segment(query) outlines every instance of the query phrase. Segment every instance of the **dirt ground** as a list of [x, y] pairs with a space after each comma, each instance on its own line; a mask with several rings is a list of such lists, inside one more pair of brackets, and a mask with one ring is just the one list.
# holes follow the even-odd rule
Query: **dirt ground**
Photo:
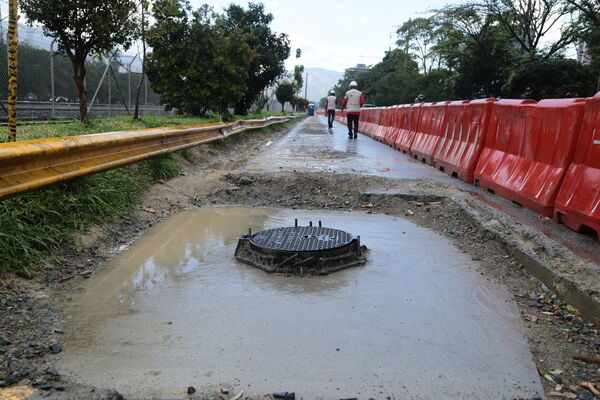
[[[93, 275], [121, 246], [133, 242], [150, 226], [182, 210], [219, 205], [264, 206], [297, 209], [329, 209], [391, 214], [402, 217], [445, 236], [480, 265], [480, 273], [489, 279], [503, 283], [514, 296], [522, 316], [524, 328], [548, 398], [566, 398], [591, 399], [596, 398], [585, 382], [593, 386], [600, 378], [600, 343], [599, 326], [589, 321], [596, 320], [593, 305], [589, 307], [589, 320], [584, 319], [572, 304], [583, 289], [590, 296], [596, 296], [598, 280], [587, 264], [535, 232], [498, 213], [459, 190], [427, 180], [397, 180], [348, 174], [285, 172], [252, 173], [238, 170], [246, 160], [264, 150], [268, 144], [285, 134], [286, 129], [274, 132], [247, 134], [224, 143], [204, 145], [194, 149], [194, 160], [183, 165], [183, 175], [167, 182], [156, 182], [148, 192], [138, 210], [126, 220], [81, 232], [79, 246], [61, 249], [59, 262], [42, 265], [31, 281], [13, 275], [0, 282], [0, 388], [20, 386], [38, 389], [37, 396], [52, 398], [95, 399], [118, 399], [121, 395], [109, 388], [88, 388], [64, 379], [53, 366], [54, 355], [61, 352], [62, 317], [61, 306], [72, 294], [76, 283]], [[572, 280], [581, 282], [577, 289], [570, 288], [559, 279], [549, 287], [539, 280], [550, 268], [558, 268]], [[188, 396], [197, 399], [229, 399], [237, 393], [195, 393]], [[339, 155], [326, 153], [321, 157], [334, 159]], [[575, 360], [577, 356], [593, 357], [587, 361]]]

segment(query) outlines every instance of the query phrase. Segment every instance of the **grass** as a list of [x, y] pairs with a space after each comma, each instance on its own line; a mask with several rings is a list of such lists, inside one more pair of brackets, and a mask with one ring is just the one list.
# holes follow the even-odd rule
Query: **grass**
[[[74, 232], [94, 224], [100, 224], [119, 219], [130, 214], [132, 209], [138, 204], [145, 189], [153, 182], [160, 179], [168, 180], [181, 174], [179, 163], [182, 159], [193, 160], [194, 153], [190, 148], [179, 152], [162, 155], [131, 166], [115, 169], [53, 185], [16, 197], [0, 201], [0, 276], [10, 271], [24, 270], [33, 271], [62, 245], [73, 243]], [[128, 117], [117, 117], [91, 121], [89, 125], [78, 123], [61, 125], [33, 126], [23, 126], [19, 128], [19, 135], [35, 138], [76, 135], [130, 129], [152, 128], [161, 126], [188, 125], [212, 122], [208, 119], [177, 117], [151, 117], [147, 116], [135, 122]], [[263, 118], [265, 113], [246, 116], [245, 118]], [[271, 132], [275, 127], [267, 127], [255, 132]], [[289, 125], [296, 122], [291, 121], [283, 125]], [[279, 113], [270, 113], [270, 115], [282, 115]]]
[[[147, 129], [168, 126], [176, 126], [191, 125], [220, 122], [218, 117], [211, 118], [201, 117], [173, 116], [142, 116], [137, 121], [128, 116], [116, 116], [118, 117], [92, 119], [87, 123], [83, 123], [79, 121], [61, 124], [50, 124], [22, 125], [17, 128], [17, 141], [80, 135], [117, 131], [143, 129]], [[252, 113], [246, 116], [235, 116], [235, 119], [251, 119], [262, 118], [273, 115], [283, 115], [279, 112], [262, 112], [258, 113]], [[7, 142], [7, 127], [0, 127], [0, 142]]]
[[66, 242], [71, 242], [73, 232], [92, 224], [114, 220], [126, 215], [136, 203], [150, 181], [144, 172], [137, 172], [131, 168], [122, 168], [84, 177], [58, 184], [0, 202], [0, 274], [8, 271], [21, 269], [28, 270], [39, 264], [45, 256]]

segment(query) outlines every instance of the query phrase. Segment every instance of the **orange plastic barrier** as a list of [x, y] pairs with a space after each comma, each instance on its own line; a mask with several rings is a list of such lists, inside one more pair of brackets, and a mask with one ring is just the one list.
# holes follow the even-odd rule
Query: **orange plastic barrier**
[[380, 119], [379, 119], [377, 128], [375, 130], [373, 137], [376, 141], [382, 142], [384, 141], [385, 131], [390, 126], [392, 117], [392, 107], [385, 107], [381, 109]]
[[360, 122], [358, 127], [361, 133], [363, 133], [368, 136], [373, 137], [374, 132], [377, 127], [377, 123], [380, 116], [380, 112], [378, 108], [368, 108], [362, 110], [360, 114]]
[[372, 108], [362, 109], [359, 120], [359, 131], [364, 134], [371, 136], [374, 129], [372, 125], [375, 118], [376, 113], [376, 109]]
[[595, 97], [588, 99], [582, 127], [573, 162], [569, 167], [555, 204], [556, 211], [555, 219], [572, 229], [579, 232], [586, 227], [595, 230], [600, 240], [600, 91]]
[[446, 110], [446, 118], [441, 139], [433, 157], [433, 163], [435, 167], [445, 172], [469, 183], [474, 182], [474, 173], [482, 150], [492, 108], [495, 99], [483, 99], [471, 101], [454, 101], [449, 104]]
[[404, 106], [404, 125], [400, 127], [397, 132], [396, 139], [394, 142], [393, 147], [405, 153], [409, 153], [410, 149], [418, 128], [420, 113], [422, 104], [410, 104]]
[[567, 169], [572, 162], [585, 108], [585, 99], [553, 99], [536, 102], [532, 100], [502, 100], [494, 104], [485, 140], [485, 144], [475, 174], [475, 182], [484, 188], [548, 217], [552, 217], [554, 213], [554, 204]]
[[404, 118], [403, 107], [401, 104], [396, 106], [392, 106], [389, 112], [391, 113], [390, 117], [389, 124], [385, 129], [383, 133], [383, 143], [392, 146], [396, 139], [400, 126], [404, 125], [403, 118]]
[[426, 103], [422, 105], [417, 131], [409, 152], [414, 157], [433, 166], [433, 156], [442, 136], [447, 106], [450, 102], [440, 102]]

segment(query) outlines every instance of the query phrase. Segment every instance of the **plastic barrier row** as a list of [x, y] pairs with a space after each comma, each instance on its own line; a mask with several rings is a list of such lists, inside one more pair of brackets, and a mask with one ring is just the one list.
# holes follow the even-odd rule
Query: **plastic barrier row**
[[[532, 210], [546, 217], [553, 218], [574, 230], [594, 229], [600, 239], [600, 92], [595, 97], [586, 99], [551, 99], [538, 102], [531, 100], [500, 100], [490, 99], [414, 104], [362, 109], [359, 130], [364, 134], [467, 182], [478, 184], [483, 188]], [[338, 122], [347, 124], [346, 114], [338, 110], [335, 117]]]

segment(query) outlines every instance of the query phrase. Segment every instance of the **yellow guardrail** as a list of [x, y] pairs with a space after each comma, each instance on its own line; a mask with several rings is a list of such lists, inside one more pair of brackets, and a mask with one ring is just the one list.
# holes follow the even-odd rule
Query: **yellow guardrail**
[[242, 120], [231, 123], [223, 123], [178, 127], [169, 127], [144, 130], [125, 131], [6, 143], [0, 144], [0, 199], [57, 182], [135, 162], [146, 158], [191, 147], [221, 139], [247, 131], [263, 128], [271, 125], [288, 121], [296, 116], [288, 117], [271, 117], [255, 120]]

